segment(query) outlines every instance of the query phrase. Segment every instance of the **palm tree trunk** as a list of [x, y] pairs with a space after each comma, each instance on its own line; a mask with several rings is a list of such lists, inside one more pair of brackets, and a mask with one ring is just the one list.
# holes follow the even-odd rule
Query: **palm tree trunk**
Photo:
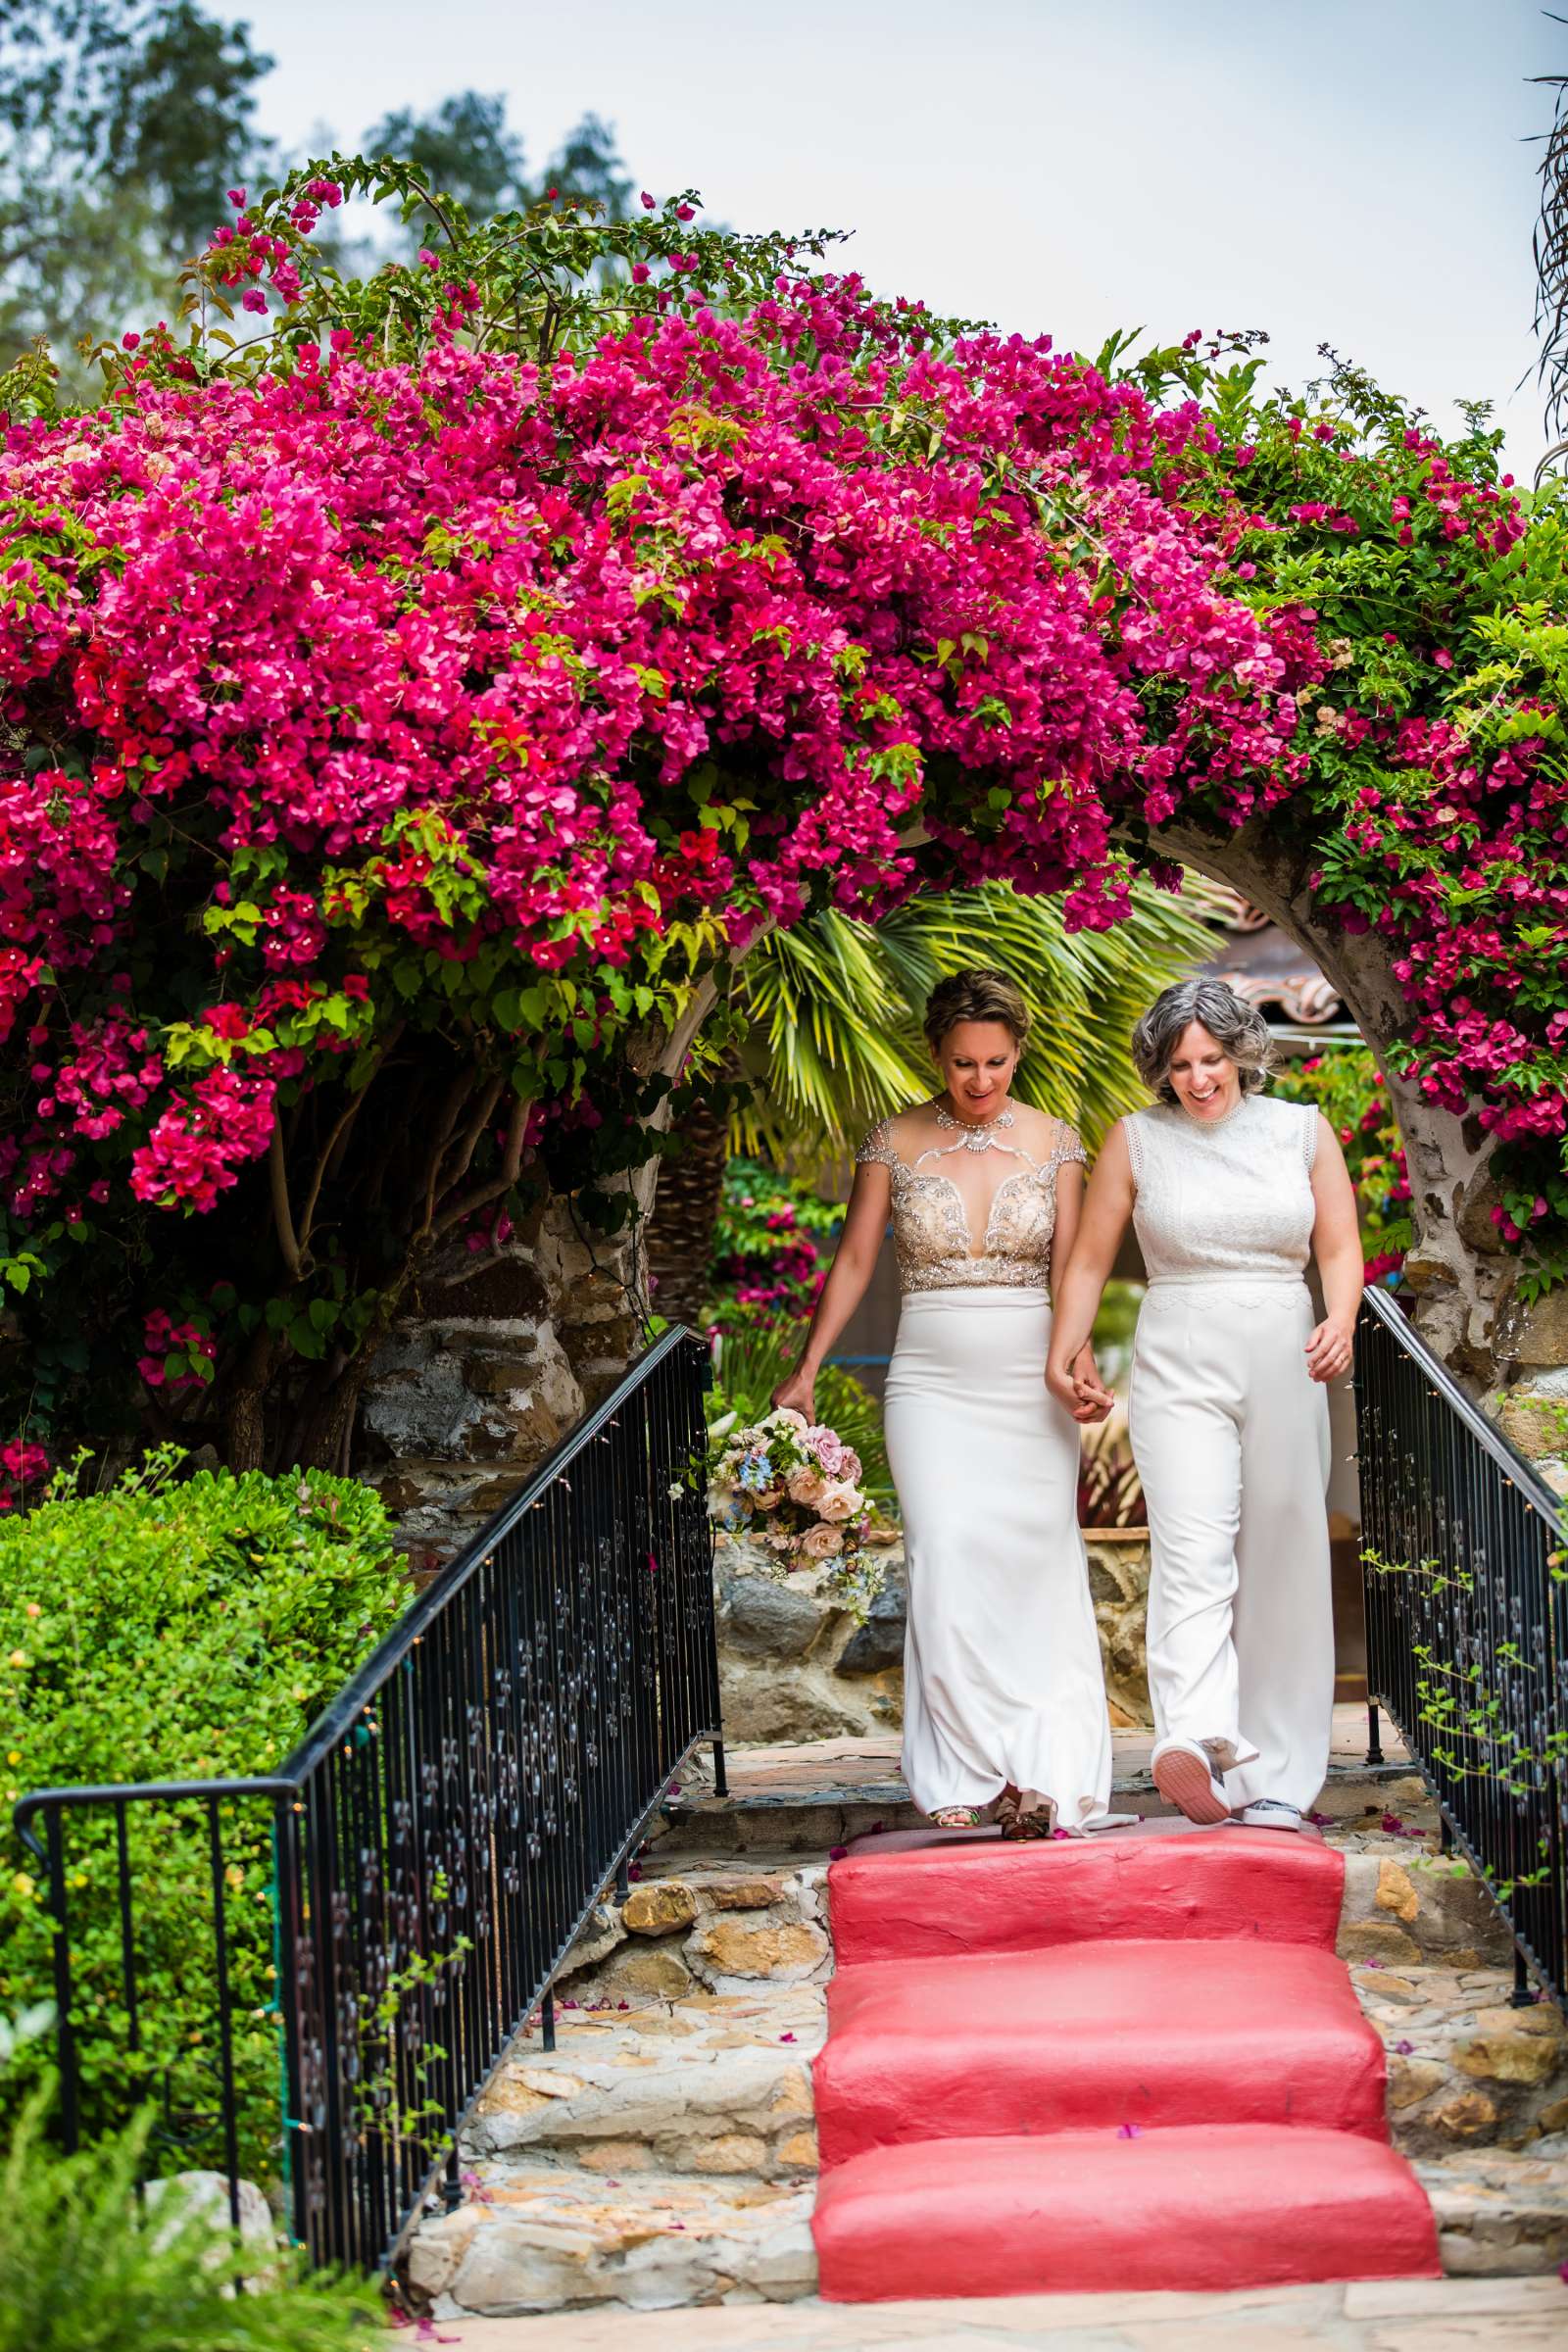
[[[647, 1228], [647, 1261], [653, 1284], [652, 1306], [661, 1317], [696, 1328], [707, 1295], [724, 1171], [728, 1156], [728, 1114], [715, 1112], [708, 1103], [698, 1103], [682, 1118], [680, 1152], [661, 1161], [653, 1208]], [[732, 1080], [739, 1072], [739, 1058], [726, 1062], [719, 1076]]]

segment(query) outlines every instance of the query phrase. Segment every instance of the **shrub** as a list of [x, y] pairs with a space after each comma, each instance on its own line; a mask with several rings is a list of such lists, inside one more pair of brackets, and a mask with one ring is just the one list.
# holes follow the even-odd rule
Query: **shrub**
[[257, 2250], [235, 2251], [198, 2211], [173, 2224], [161, 2208], [155, 2220], [139, 2211], [135, 2183], [144, 2175], [151, 2117], [146, 2115], [104, 2146], [64, 2159], [47, 2144], [43, 2126], [48, 2093], [40, 2089], [25, 2102], [0, 2165], [0, 2188], [8, 2225], [0, 2239], [0, 2352], [370, 2352], [384, 2332], [373, 2288], [321, 2274], [306, 2274], [282, 2254], [270, 2258], [270, 2278], [255, 2281]]
[[[320, 1475], [201, 1474], [176, 1482], [177, 1455], [168, 1449], [98, 1496], [60, 1489], [26, 1519], [0, 1519], [0, 1736], [8, 1804], [28, 1788], [70, 1784], [237, 1777], [274, 1771], [402, 1608], [407, 1590], [381, 1502], [365, 1487]], [[104, 1808], [67, 1816], [65, 1845], [84, 2129], [104, 2131], [149, 2093], [161, 2099], [171, 2139], [202, 2145], [193, 2118], [217, 2116], [217, 2046], [207, 1810], [201, 1803], [128, 1808], [141, 2057], [126, 2051], [113, 1814]], [[268, 2170], [276, 2126], [277, 2041], [271, 2017], [273, 1924], [270, 1814], [266, 1801], [220, 1805], [244, 2168]], [[51, 1921], [35, 1861], [7, 1819], [0, 1831], [0, 2012], [21, 2009], [52, 1994]], [[9, 2071], [6, 2095], [36, 2079], [44, 2060], [36, 2047]]]
[[843, 1207], [824, 1201], [809, 1188], [780, 1175], [760, 1161], [739, 1156], [728, 1161], [724, 1172], [710, 1273], [709, 1320], [724, 1331], [762, 1311], [804, 1321], [814, 1308], [843, 1218]]
[[1322, 1112], [1339, 1137], [1356, 1192], [1367, 1280], [1371, 1283], [1398, 1270], [1412, 1242], [1411, 1192], [1397, 1122], [1373, 1054], [1363, 1045], [1330, 1050], [1276, 1072], [1271, 1090], [1284, 1099], [1310, 1103]]

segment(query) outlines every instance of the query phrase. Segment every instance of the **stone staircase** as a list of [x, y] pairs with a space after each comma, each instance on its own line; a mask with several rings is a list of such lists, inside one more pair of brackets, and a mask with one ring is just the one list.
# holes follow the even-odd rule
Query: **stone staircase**
[[[813, 2061], [825, 2036], [825, 1984], [834, 1968], [825, 1891], [829, 1861], [854, 1838], [916, 1828], [890, 1740], [842, 1740], [731, 1754], [732, 1796], [720, 1800], [697, 1769], [672, 1791], [623, 1905], [606, 1896], [557, 1992], [558, 2049], [544, 2053], [537, 2026], [514, 2044], [488, 2088], [463, 2151], [466, 2203], [421, 2223], [404, 2264], [412, 2301], [436, 2316], [790, 2300], [816, 2292]], [[1365, 1723], [1347, 1710], [1331, 1782], [1318, 1802], [1324, 1837], [1346, 1860], [1336, 1945], [1387, 2055], [1389, 2131], [1432, 2199], [1446, 2270], [1498, 2276], [1553, 2271], [1568, 2255], [1568, 2035], [1555, 2009], [1512, 2006], [1512, 1951], [1487, 1897], [1464, 1866], [1437, 1852], [1436, 1820], [1406, 1763], [1367, 1770], [1356, 1757]], [[1139, 1741], [1118, 1737], [1118, 1802], [1133, 1811], [1161, 1812]]]

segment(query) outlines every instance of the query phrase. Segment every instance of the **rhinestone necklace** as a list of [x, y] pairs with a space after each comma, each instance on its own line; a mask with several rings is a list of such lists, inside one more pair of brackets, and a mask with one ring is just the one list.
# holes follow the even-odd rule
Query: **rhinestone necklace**
[[997, 1130], [1010, 1128], [1015, 1124], [1013, 1109], [1007, 1107], [988, 1121], [970, 1122], [956, 1117], [939, 1103], [936, 1114], [936, 1122], [939, 1130], [958, 1133], [961, 1139], [960, 1148], [979, 1154], [992, 1148], [992, 1137]]

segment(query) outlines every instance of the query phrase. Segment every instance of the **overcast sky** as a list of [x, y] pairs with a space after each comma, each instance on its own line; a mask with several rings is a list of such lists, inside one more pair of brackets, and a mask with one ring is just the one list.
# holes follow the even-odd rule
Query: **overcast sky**
[[264, 127], [294, 151], [323, 129], [347, 145], [395, 105], [424, 109], [465, 86], [502, 93], [536, 164], [588, 108], [612, 122], [634, 178], [659, 195], [695, 184], [714, 214], [741, 228], [830, 225], [854, 230], [853, 261], [878, 288], [1093, 351], [1115, 325], [1146, 326], [1172, 340], [1193, 326], [1266, 327], [1279, 378], [1299, 385], [1327, 341], [1451, 426], [1455, 397], [1494, 400], [1515, 469], [1527, 477], [1544, 443], [1533, 365], [1531, 243], [1539, 149], [1525, 142], [1549, 122], [1552, 95], [1528, 79], [1568, 61], [1568, 29], [1518, 0], [797, 0], [788, 8], [729, 0], [528, 0], [505, 10], [491, 0], [222, 0], [218, 13], [245, 21], [277, 67], [261, 90]]

